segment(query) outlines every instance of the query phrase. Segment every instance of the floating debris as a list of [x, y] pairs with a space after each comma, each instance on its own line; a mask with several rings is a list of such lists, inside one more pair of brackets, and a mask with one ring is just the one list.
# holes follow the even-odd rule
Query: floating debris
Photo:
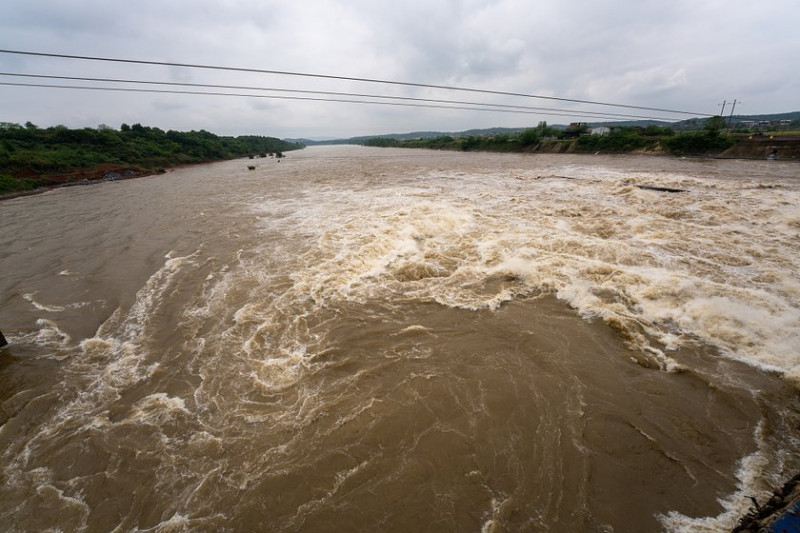
[[687, 192], [687, 189], [682, 189], [666, 187], [659, 186], [641, 185], [637, 185], [638, 188], [645, 190], [651, 190], [660, 192], [677, 193], [683, 192]]

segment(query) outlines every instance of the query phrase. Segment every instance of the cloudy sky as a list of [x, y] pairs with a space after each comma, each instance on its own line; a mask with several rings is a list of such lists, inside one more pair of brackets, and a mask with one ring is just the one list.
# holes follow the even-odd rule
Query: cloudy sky
[[[721, 102], [737, 100], [737, 115], [800, 111], [800, 4], [795, 0], [748, 1], [732, 0], [325, 0], [136, 0], [5, 0], [0, 3], [0, 49], [147, 61], [234, 67], [457, 87], [711, 114], [721, 112]], [[178, 130], [205, 129], [218, 134], [321, 138], [427, 130], [450, 131], [496, 126], [517, 127], [537, 124], [541, 120], [561, 124], [611, 113], [678, 119], [687, 115], [564, 101], [312, 77], [84, 60], [0, 53], [0, 82], [248, 94], [260, 97], [84, 90], [0, 85], [0, 121], [81, 127], [133, 123]], [[374, 101], [461, 107], [452, 109], [267, 98], [271, 96], [349, 100], [365, 98], [319, 92], [403, 97], [407, 100], [370, 99]], [[20, 74], [252, 87], [247, 89], [111, 83], [12, 76]], [[314, 93], [264, 91], [260, 88], [318, 91]], [[517, 105], [504, 111], [476, 104]], [[459, 105], [421, 100], [460, 101]]]

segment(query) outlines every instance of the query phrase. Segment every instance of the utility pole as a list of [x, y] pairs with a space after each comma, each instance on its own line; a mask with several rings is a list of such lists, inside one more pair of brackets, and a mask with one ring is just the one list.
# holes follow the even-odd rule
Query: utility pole
[[725, 107], [727, 102], [725, 99], [722, 104], [721, 103], [722, 109], [720, 113], [720, 116], [724, 116]]
[[[735, 99], [732, 104], [731, 110], [728, 122], [727, 134], [729, 131], [731, 126], [732, 118], [737, 101], [736, 99]], [[739, 103], [741, 103], [741, 102], [737, 102]]]

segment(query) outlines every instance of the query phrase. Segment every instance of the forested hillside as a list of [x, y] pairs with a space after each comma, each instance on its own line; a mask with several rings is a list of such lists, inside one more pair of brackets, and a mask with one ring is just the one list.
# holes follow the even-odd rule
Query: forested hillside
[[81, 172], [100, 166], [107, 167], [134, 168], [137, 173], [156, 172], [166, 167], [190, 163], [198, 163], [294, 150], [303, 147], [273, 137], [255, 136], [225, 137], [204, 130], [187, 132], [165, 131], [155, 127], [123, 124], [119, 130], [104, 126], [96, 128], [70, 129], [63, 126], [40, 128], [30, 123], [24, 124], [0, 123], [0, 193], [4, 193], [73, 181], [77, 179], [86, 179], [87, 174]]

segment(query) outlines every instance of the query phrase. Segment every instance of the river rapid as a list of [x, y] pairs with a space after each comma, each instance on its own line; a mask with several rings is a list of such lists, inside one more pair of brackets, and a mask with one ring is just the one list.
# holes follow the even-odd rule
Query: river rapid
[[800, 470], [800, 169], [796, 163], [638, 157], [459, 153], [354, 147], [313, 147], [276, 159], [241, 160], [173, 170], [166, 175], [65, 189], [0, 202], [0, 328], [11, 344], [0, 351], [0, 522], [6, 531], [476, 531], [725, 531], [752, 505]]

